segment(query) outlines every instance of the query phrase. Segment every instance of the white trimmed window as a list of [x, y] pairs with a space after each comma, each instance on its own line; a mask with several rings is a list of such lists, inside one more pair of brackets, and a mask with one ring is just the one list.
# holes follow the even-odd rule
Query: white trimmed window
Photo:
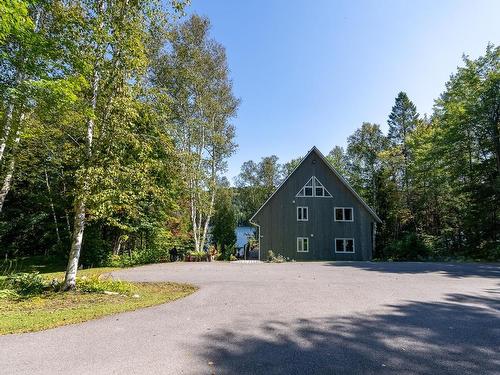
[[309, 238], [307, 237], [297, 237], [297, 252], [308, 252], [309, 250]]
[[296, 195], [296, 197], [326, 197], [331, 198], [332, 196], [319, 180], [313, 175]]
[[297, 221], [308, 221], [308, 207], [299, 207], [301, 206], [297, 207]]
[[351, 207], [336, 207], [334, 208], [335, 212], [335, 221], [341, 221], [352, 222], [354, 221], [353, 212], [353, 208]]
[[354, 243], [354, 239], [352, 238], [336, 238], [335, 241], [335, 252], [338, 253], [354, 253], [355, 251]]

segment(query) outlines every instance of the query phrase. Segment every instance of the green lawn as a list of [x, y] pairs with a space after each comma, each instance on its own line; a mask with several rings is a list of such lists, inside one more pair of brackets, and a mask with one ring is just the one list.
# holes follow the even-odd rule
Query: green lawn
[[[167, 283], [127, 283], [131, 291], [130, 295], [110, 295], [102, 293], [69, 292], [63, 293], [50, 292], [34, 297], [11, 300], [7, 299], [0, 299], [0, 335], [6, 334], [38, 331], [64, 325], [82, 322], [112, 314], [156, 305], [172, 301], [186, 296], [196, 291], [196, 287], [187, 284]], [[98, 268], [78, 271], [78, 277], [87, 276], [87, 277], [96, 276], [115, 270], [112, 268]], [[61, 279], [65, 276], [63, 272], [45, 273], [48, 280], [55, 278]]]

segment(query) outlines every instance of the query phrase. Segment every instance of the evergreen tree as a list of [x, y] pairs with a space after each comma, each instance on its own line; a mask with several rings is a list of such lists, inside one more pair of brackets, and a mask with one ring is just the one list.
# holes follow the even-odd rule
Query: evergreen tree
[[393, 168], [394, 178], [401, 192], [401, 196], [402, 202], [400, 203], [401, 211], [399, 215], [402, 227], [406, 230], [409, 226], [414, 225], [413, 217], [414, 215], [414, 209], [411, 197], [411, 178], [409, 171], [412, 162], [412, 158], [408, 144], [408, 140], [412, 133], [419, 123], [419, 115], [417, 112], [416, 107], [404, 92], [400, 92], [396, 98], [395, 103], [389, 116], [388, 123], [389, 127], [388, 138], [392, 144], [393, 150], [385, 155], [393, 158], [390, 162]]

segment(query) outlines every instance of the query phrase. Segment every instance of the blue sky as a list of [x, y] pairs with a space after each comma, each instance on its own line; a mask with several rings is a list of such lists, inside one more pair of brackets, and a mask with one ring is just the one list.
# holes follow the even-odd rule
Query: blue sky
[[483, 53], [488, 42], [500, 44], [500, 1], [442, 1], [402, 1], [329, 1], [325, 0], [305, 1], [284, 1], [192, 0], [187, 12], [208, 16], [212, 24], [212, 36], [226, 47], [235, 93], [242, 101], [235, 123], [237, 134], [238, 151], [229, 160], [227, 176], [231, 179], [239, 173], [240, 166], [244, 161], [274, 154], [283, 162], [304, 154], [314, 145], [326, 154], [335, 145], [345, 146], [347, 137], [365, 121], [378, 123], [386, 130], [386, 120], [398, 91], [406, 91], [421, 113], [430, 113], [435, 98], [443, 91], [445, 82], [461, 63], [463, 53], [475, 58]]

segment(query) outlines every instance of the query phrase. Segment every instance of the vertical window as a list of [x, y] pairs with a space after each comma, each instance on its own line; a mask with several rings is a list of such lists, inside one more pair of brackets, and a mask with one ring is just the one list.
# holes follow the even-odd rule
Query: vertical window
[[296, 195], [298, 197], [332, 197], [332, 196], [316, 177], [312, 176], [308, 181]]
[[311, 178], [306, 184], [304, 187], [304, 195], [307, 196], [313, 196], [313, 182]]
[[307, 237], [297, 237], [297, 252], [308, 252], [309, 250], [309, 238]]
[[335, 241], [335, 252], [338, 253], [353, 253], [355, 252], [354, 243], [354, 239], [352, 238], [336, 238]]
[[354, 221], [353, 216], [353, 208], [349, 207], [335, 207], [335, 221], [347, 221], [351, 222]]
[[308, 221], [308, 207], [297, 207], [297, 221]]

